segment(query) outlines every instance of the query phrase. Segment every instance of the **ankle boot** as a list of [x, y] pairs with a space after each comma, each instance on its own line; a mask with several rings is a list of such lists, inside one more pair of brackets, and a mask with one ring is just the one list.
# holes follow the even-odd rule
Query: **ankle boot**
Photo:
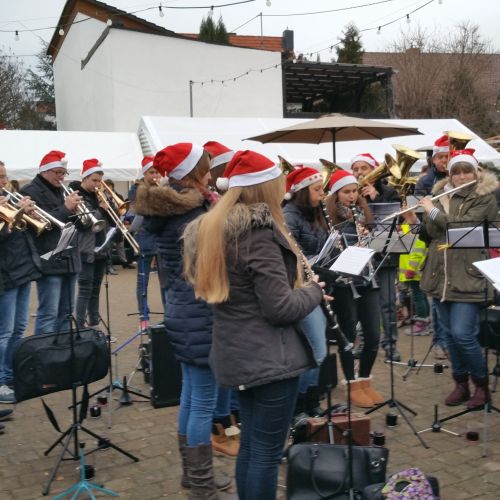
[[[187, 470], [190, 487], [189, 500], [217, 500], [224, 497], [219, 497], [215, 482], [212, 461], [212, 449], [211, 445], [200, 445], [194, 447], [186, 446], [185, 449], [187, 464]], [[226, 476], [226, 483], [225, 487], [219, 489], [226, 489], [230, 487], [231, 483], [231, 479]]]
[[186, 489], [190, 488], [190, 485], [187, 472], [187, 463], [185, 450], [186, 446], [186, 436], [178, 434], [178, 447], [181, 457], [182, 473], [181, 482], [181, 486]]
[[375, 390], [372, 386], [372, 376], [365, 378], [357, 378], [360, 382], [361, 387], [364, 393], [370, 398], [374, 405], [380, 404], [384, 402], [384, 399], [380, 393]]
[[470, 410], [479, 410], [485, 407], [483, 406], [490, 401], [490, 395], [488, 385], [488, 377], [482, 378], [478, 378], [472, 375], [472, 380], [475, 386], [475, 391], [472, 397], [467, 404], [467, 408]]
[[[363, 408], [370, 408], [374, 406], [374, 404], [370, 397], [365, 393], [362, 387], [362, 381], [358, 380], [351, 380], [350, 383], [351, 403], [356, 406]], [[343, 381], [346, 387], [346, 397], [348, 396], [347, 387], [347, 382]]]
[[311, 417], [316, 417], [322, 414], [322, 409], [320, 406], [320, 391], [318, 386], [310, 386], [307, 391], [305, 397], [305, 412]]
[[226, 434], [226, 430], [222, 424], [213, 422], [212, 427], [212, 433], [211, 437], [212, 447], [214, 451], [218, 452], [231, 457], [237, 457], [239, 450], [239, 439], [232, 439], [233, 436], [229, 436]]
[[456, 406], [464, 402], [469, 400], [470, 396], [470, 392], [468, 382], [469, 378], [468, 374], [463, 375], [452, 375], [455, 382], [455, 386], [452, 392], [448, 396], [445, 400], [445, 404], [448, 406]]

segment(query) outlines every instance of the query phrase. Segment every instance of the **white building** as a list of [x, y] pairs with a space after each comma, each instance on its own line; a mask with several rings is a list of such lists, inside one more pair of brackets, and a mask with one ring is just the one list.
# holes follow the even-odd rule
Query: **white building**
[[[77, 22], [67, 27], [63, 36], [56, 30], [50, 43], [49, 52], [53, 57], [58, 130], [123, 131], [136, 131], [141, 116], [148, 115], [211, 117], [283, 117], [283, 98], [281, 64], [281, 52], [204, 43], [179, 35], [95, 0], [67, 0], [58, 24], [62, 26]], [[248, 77], [232, 80], [236, 76], [248, 73]], [[210, 80], [225, 80], [225, 84], [217, 83], [212, 84]], [[190, 81], [210, 83], [190, 85]], [[260, 68], [272, 68], [261, 73]]]

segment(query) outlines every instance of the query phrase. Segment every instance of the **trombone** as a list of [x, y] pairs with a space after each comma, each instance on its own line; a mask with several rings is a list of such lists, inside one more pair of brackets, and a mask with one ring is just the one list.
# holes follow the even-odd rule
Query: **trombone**
[[101, 180], [100, 185], [102, 191], [106, 191], [107, 195], [111, 198], [115, 206], [114, 210], [119, 216], [123, 216], [129, 210], [130, 201], [123, 201], [105, 182]]
[[[62, 231], [67, 226], [71, 225], [70, 223], [66, 224], [63, 223], [39, 207], [35, 205], [34, 211], [30, 213], [34, 216], [23, 214], [22, 219], [35, 228], [37, 236], [41, 234], [44, 231], [53, 229], [53, 227], [57, 227]], [[18, 193], [11, 192], [4, 188], [4, 192], [8, 195], [12, 203], [17, 203], [24, 197]]]
[[113, 221], [120, 232], [130, 245], [136, 255], [140, 253], [140, 248], [138, 243], [128, 230], [121, 220], [119, 215], [113, 208], [103, 192], [97, 187], [95, 191], [100, 203], [104, 204], [106, 212], [108, 213], [108, 215]]
[[[103, 220], [98, 220], [88, 208], [83, 201], [78, 204], [77, 209], [78, 216], [80, 220], [84, 226], [90, 226], [92, 232], [99, 232], [105, 228], [106, 222]], [[74, 193], [74, 189], [68, 188], [62, 184], [62, 187], [66, 197]]]

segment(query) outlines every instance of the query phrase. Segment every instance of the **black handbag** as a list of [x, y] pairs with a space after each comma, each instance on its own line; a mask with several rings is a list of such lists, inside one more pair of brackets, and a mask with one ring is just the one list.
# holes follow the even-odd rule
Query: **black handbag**
[[73, 332], [74, 358], [74, 364], [71, 358], [70, 332], [63, 332], [56, 334], [35, 335], [22, 339], [17, 346], [13, 356], [14, 388], [16, 400], [18, 402], [60, 391], [69, 389], [74, 385], [85, 385], [103, 378], [108, 373], [109, 347], [104, 333], [98, 330], [90, 329], [82, 329], [77, 332]]
[[[348, 498], [349, 482], [348, 457], [348, 446], [344, 445], [313, 443], [302, 443], [291, 446], [288, 450], [287, 500], [322, 500]], [[366, 486], [376, 483], [385, 483], [388, 452], [387, 448], [352, 446], [353, 486], [357, 498], [363, 498], [361, 493]]]

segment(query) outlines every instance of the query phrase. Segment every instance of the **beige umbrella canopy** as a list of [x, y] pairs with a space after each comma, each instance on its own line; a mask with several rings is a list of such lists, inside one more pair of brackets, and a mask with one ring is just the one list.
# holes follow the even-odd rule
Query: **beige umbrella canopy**
[[332, 141], [333, 149], [333, 162], [337, 161], [335, 147], [337, 141], [347, 141], [366, 140], [411, 135], [420, 135], [421, 133], [415, 128], [381, 122], [373, 120], [352, 117], [340, 114], [330, 114], [319, 118], [274, 131], [245, 139], [253, 140], [263, 143], [303, 143], [318, 144]]

